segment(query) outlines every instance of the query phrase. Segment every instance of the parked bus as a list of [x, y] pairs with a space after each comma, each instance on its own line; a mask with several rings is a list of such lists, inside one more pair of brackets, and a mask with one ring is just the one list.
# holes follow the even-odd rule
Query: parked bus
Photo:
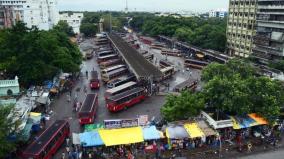
[[101, 45], [105, 45], [108, 44], [108, 39], [106, 38], [96, 38], [95, 40], [95, 44], [99, 46]]
[[174, 73], [174, 67], [170, 66], [168, 67], [166, 67], [160, 70], [161, 71], [163, 75], [163, 79], [166, 79], [171, 78]]
[[131, 81], [129, 82], [128, 82], [117, 87], [115, 87], [111, 89], [106, 90], [105, 95], [105, 97], [106, 99], [111, 96], [114, 96], [121, 93], [131, 89], [137, 86], [137, 82]]
[[195, 79], [191, 79], [187, 80], [181, 83], [176, 86], [175, 85], [174, 91], [176, 92], [180, 92], [186, 90], [192, 90], [194, 91], [197, 87], [198, 81]]
[[117, 65], [110, 67], [109, 67], [105, 69], [101, 70], [101, 74], [104, 75], [110, 72], [121, 68], [125, 68], [127, 66], [120, 64], [122, 65]]
[[152, 44], [150, 48], [153, 49], [161, 50], [166, 47], [164, 44], [159, 43], [156, 43]]
[[111, 89], [112, 88], [117, 87], [121, 85], [131, 81], [135, 81], [136, 79], [135, 75], [131, 74], [129, 75], [123, 76], [116, 79], [112, 80], [107, 83], [107, 88]]
[[106, 69], [106, 68], [114, 65], [121, 64], [122, 63], [121, 59], [114, 59], [110, 60], [100, 63], [100, 65], [99, 65], [101, 69]]
[[98, 72], [96, 71], [91, 71], [90, 86], [91, 89], [99, 89], [100, 85], [100, 82], [98, 78]]
[[98, 95], [94, 93], [95, 94], [87, 94], [87, 95], [78, 114], [79, 122], [81, 125], [86, 124], [92, 124], [94, 121], [94, 116], [95, 116], [98, 105]]
[[53, 157], [61, 146], [65, 141], [66, 138], [69, 137], [70, 133], [70, 127], [68, 121], [64, 120], [57, 120], [42, 133], [38, 138], [38, 139], [33, 142], [23, 151], [22, 156], [21, 158], [26, 159], [49, 159], [53, 158]]
[[124, 75], [128, 72], [128, 69], [126, 68], [120, 68], [116, 70], [114, 70], [106, 74], [103, 74], [102, 77], [102, 81], [105, 83], [109, 82], [109, 81]]
[[97, 53], [98, 57], [101, 57], [109, 55], [114, 54], [113, 51], [114, 50], [106, 50], [104, 51], [100, 51]]
[[134, 88], [124, 92], [108, 98], [106, 101], [106, 106], [110, 112], [116, 112], [125, 109], [134, 105], [141, 102], [142, 101], [146, 98], [146, 92], [144, 88], [138, 87], [139, 88]]
[[179, 50], [163, 49], [162, 50], [161, 54], [163, 55], [174, 56], [181, 57], [181, 51]]
[[159, 66], [162, 68], [173, 66], [175, 65], [170, 62], [165, 60], [160, 59], [162, 60], [159, 61]]
[[112, 55], [108, 55], [100, 57], [97, 58], [97, 62], [100, 64], [102, 62], [107, 61], [113, 59], [117, 59], [118, 57], [118, 55], [116, 54], [110, 54]]
[[184, 63], [185, 68], [186, 67], [190, 67], [198, 69], [202, 69], [208, 65], [210, 63], [206, 62], [197, 60], [190, 59], [186, 59]]

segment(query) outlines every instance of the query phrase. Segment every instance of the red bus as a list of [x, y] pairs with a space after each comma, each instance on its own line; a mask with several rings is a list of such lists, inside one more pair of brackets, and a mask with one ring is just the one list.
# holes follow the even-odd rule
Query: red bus
[[90, 86], [91, 89], [99, 89], [100, 87], [100, 82], [98, 78], [98, 74], [97, 71], [91, 71]]
[[146, 92], [144, 88], [138, 87], [139, 88], [134, 88], [125, 92], [122, 93], [108, 98], [106, 102], [106, 106], [109, 111], [114, 112], [116, 112], [125, 109], [134, 105], [141, 102], [142, 101], [146, 98]]
[[65, 141], [66, 138], [69, 137], [70, 133], [70, 126], [67, 120], [57, 120], [40, 135], [38, 139], [33, 142], [23, 151], [22, 156], [23, 159], [49, 159], [53, 158], [53, 156]]
[[115, 65], [120, 64], [123, 62], [119, 59], [114, 59], [110, 60], [103, 62], [100, 63], [100, 68], [103, 69], [107, 69], [105, 68]]
[[118, 55], [116, 54], [110, 54], [112, 55], [108, 55], [100, 57], [97, 58], [97, 62], [100, 64], [102, 62], [107, 61], [113, 59], [117, 59], [118, 57]]
[[83, 103], [81, 109], [80, 109], [78, 114], [79, 122], [81, 125], [86, 124], [90, 124], [94, 122], [94, 116], [95, 116], [98, 105], [98, 95], [94, 93], [95, 94], [88, 94]]
[[111, 89], [106, 90], [105, 97], [106, 99], [111, 96], [114, 96], [121, 93], [131, 89], [135, 87], [136, 87], [137, 83], [132, 81], [128, 82], [119, 86], [115, 87]]
[[206, 62], [197, 60], [190, 59], [186, 59], [184, 63], [185, 68], [186, 67], [190, 67], [198, 69], [202, 69], [208, 65], [210, 63]]

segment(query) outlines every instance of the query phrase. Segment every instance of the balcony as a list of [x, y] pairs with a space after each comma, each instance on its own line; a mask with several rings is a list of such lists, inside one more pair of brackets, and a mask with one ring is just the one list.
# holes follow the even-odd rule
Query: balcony
[[283, 57], [284, 55], [283, 48], [275, 48], [267, 46], [257, 45], [256, 46], [254, 49], [254, 51], [261, 52], [266, 54], [270, 54], [278, 56], [282, 56]]
[[284, 5], [258, 5], [258, 9], [284, 9]]

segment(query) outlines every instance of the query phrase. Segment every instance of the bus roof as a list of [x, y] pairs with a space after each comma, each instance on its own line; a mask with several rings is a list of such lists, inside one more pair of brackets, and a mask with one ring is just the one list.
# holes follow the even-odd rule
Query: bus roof
[[102, 59], [112, 57], [119, 56], [116, 54], [111, 54], [109, 55], [98, 57], [98, 59]]
[[98, 79], [98, 75], [97, 71], [91, 71], [91, 80]]
[[87, 97], [86, 97], [80, 110], [79, 113], [82, 112], [90, 112], [92, 109], [95, 103], [97, 95], [98, 94], [95, 93], [91, 94], [87, 94]]
[[135, 93], [140, 92], [144, 90], [144, 88], [140, 87], [136, 87], [138, 88], [134, 88], [130, 90], [123, 92], [114, 96], [109, 97], [108, 99], [114, 101], [115, 101], [119, 100], [128, 95], [131, 95]]
[[67, 122], [66, 120], [57, 120], [42, 133], [37, 140], [36, 140], [31, 144], [30, 144], [24, 152], [26, 154], [35, 154], [33, 155], [39, 154], [42, 150], [48, 143], [50, 139], [51, 141], [52, 136], [60, 130]]
[[190, 79], [188, 80], [187, 80], [177, 85], [176, 85], [174, 89], [182, 89], [191, 85], [195, 82], [197, 83], [199, 81], [196, 79]]
[[196, 60], [190, 59], [186, 59], [185, 62], [186, 64], [187, 61], [192, 62], [198, 63], [207, 64], [208, 65], [210, 63], [203, 61]]
[[120, 61], [120, 59], [113, 59], [105, 61], [101, 63], [99, 64], [102, 65], [110, 63], [114, 63]]
[[117, 87], [110, 89], [106, 90], [107, 93], [111, 93], [112, 94], [122, 89], [133, 86], [137, 84], [136, 82], [131, 81], [129, 82], [128, 82]]
[[127, 70], [127, 68], [121, 68], [114, 70], [107, 73], [108, 76], [110, 76], [119, 72]]
[[170, 70], [174, 69], [174, 67], [170, 66], [168, 67], [166, 67], [160, 70], [162, 71], [160, 72], [164, 73]]
[[100, 51], [99, 50], [98, 55], [106, 53], [110, 53], [114, 51], [111, 49], [107, 50]]
[[104, 71], [108, 72], [119, 68], [125, 67], [126, 66], [121, 64], [119, 65], [112, 66], [102, 70], [102, 73]]

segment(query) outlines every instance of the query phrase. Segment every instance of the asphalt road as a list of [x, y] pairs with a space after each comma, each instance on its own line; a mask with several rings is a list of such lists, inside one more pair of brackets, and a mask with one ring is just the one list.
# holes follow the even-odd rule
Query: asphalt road
[[241, 157], [237, 159], [284, 159], [284, 151], [283, 149], [279, 149], [279, 150], [269, 152], [258, 154], [250, 155], [245, 157]]

